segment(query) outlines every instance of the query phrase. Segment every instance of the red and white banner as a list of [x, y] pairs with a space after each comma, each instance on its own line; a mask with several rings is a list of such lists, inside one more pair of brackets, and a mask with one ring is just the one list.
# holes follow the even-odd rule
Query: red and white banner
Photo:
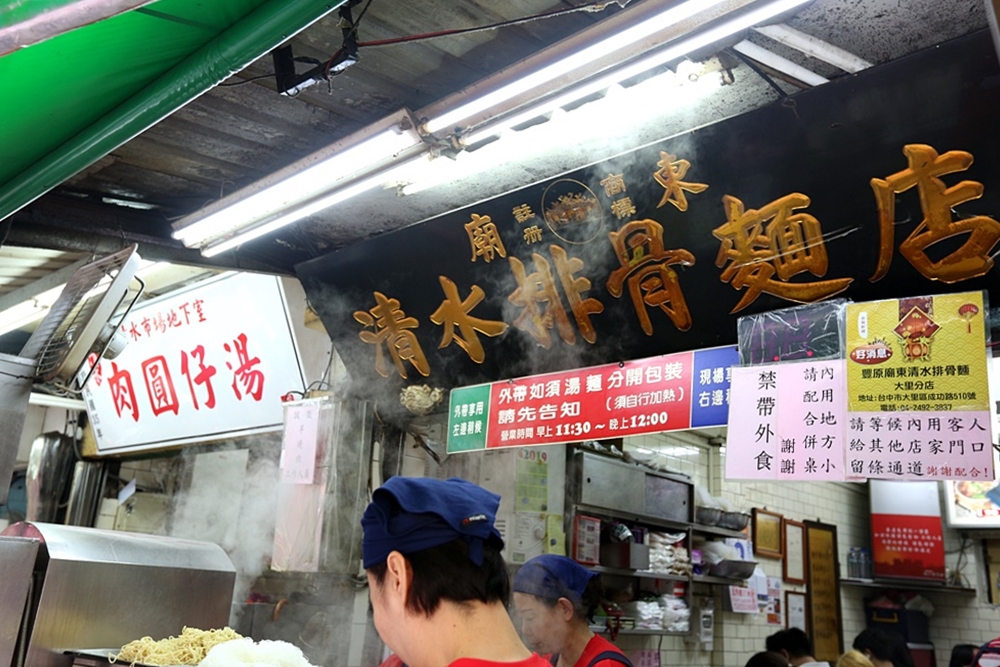
[[119, 453], [159, 448], [281, 429], [283, 422], [282, 396], [290, 390], [303, 390], [304, 378], [278, 277], [253, 274], [234, 274], [203, 283], [135, 308], [121, 328], [129, 343], [115, 360], [102, 360], [82, 392], [100, 453]]
[[490, 388], [489, 419], [487, 448], [527, 445], [542, 445], [593, 439], [600, 439], [690, 428], [693, 361], [691, 352], [677, 354], [493, 383]]

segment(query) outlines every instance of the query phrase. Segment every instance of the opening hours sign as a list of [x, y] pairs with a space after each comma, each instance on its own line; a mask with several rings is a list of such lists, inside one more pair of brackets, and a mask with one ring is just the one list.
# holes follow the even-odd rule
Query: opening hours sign
[[82, 393], [100, 453], [109, 454], [161, 448], [228, 437], [280, 430], [283, 423], [281, 395], [304, 386], [304, 378], [279, 277], [253, 274], [231, 274], [135, 307], [121, 328], [129, 344], [115, 360], [101, 359]]
[[726, 424], [731, 367], [739, 362], [737, 348], [733, 346], [668, 355], [460, 388], [451, 391], [447, 451], [451, 453], [503, 447], [553, 444]]

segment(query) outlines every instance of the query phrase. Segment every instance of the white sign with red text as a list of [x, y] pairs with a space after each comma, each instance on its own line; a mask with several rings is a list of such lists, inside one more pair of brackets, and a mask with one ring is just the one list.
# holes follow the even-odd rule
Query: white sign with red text
[[101, 455], [161, 448], [283, 429], [282, 395], [305, 388], [304, 377], [279, 277], [252, 274], [231, 274], [141, 305], [132, 310], [121, 329], [129, 344], [115, 360], [102, 359], [82, 394]]

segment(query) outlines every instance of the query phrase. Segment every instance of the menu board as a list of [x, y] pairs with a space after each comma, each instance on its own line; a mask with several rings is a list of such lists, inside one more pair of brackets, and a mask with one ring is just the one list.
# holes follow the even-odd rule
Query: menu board
[[839, 569], [837, 561], [837, 535], [835, 526], [814, 522], [806, 522], [808, 561], [807, 576], [809, 611], [808, 615], [810, 628], [807, 634], [812, 638], [814, 646], [814, 655], [817, 661], [835, 663], [843, 651], [841, 627], [842, 623], [839, 590]]

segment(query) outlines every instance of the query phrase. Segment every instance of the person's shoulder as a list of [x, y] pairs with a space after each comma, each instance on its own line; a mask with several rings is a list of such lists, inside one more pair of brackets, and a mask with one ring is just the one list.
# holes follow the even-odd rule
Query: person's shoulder
[[461, 658], [451, 663], [450, 667], [552, 667], [550, 662], [536, 653], [532, 653], [530, 657], [524, 660], [516, 662], [500, 662], [477, 659], [478, 658]]
[[831, 663], [827, 662], [814, 661], [812, 662], [806, 662], [798, 667], [830, 667]]
[[395, 654], [391, 654], [386, 660], [381, 663], [379, 667], [406, 667], [400, 658]]
[[[606, 639], [600, 636], [595, 634], [588, 643], [583, 653], [574, 667], [620, 667], [624, 664], [623, 660], [628, 660], [623, 651]], [[607, 653], [613, 653], [623, 659], [617, 659], [609, 657], [598, 659], [601, 655]]]

